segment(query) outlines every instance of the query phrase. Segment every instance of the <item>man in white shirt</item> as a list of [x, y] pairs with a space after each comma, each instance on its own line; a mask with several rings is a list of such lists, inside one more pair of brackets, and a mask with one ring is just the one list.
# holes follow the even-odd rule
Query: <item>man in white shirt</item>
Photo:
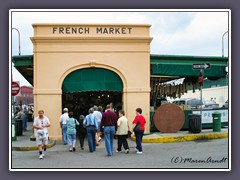
[[129, 127], [128, 124], [128, 120], [125, 116], [125, 112], [122, 110], [120, 110], [119, 113], [119, 118], [117, 122], [118, 128], [117, 132], [118, 138], [118, 147], [116, 151], [117, 152], [123, 151], [122, 150], [122, 144], [125, 150], [125, 153], [129, 153], [129, 148], [127, 140]]
[[60, 126], [62, 129], [62, 134], [63, 144], [66, 145], [67, 145], [67, 125], [66, 120], [69, 119], [68, 112], [68, 108], [64, 108], [63, 110], [63, 114], [61, 115], [59, 120]]
[[[39, 116], [35, 118], [33, 125], [33, 129], [34, 127], [36, 130], [36, 141], [38, 146], [39, 154], [39, 159], [43, 159], [43, 158], [45, 155], [46, 150], [46, 146], [48, 143], [48, 132], [47, 127], [50, 127], [50, 123], [49, 119], [45, 116], [44, 117], [44, 112], [43, 110], [39, 110], [38, 113]], [[44, 145], [44, 152], [42, 152], [42, 145]]]
[[94, 111], [93, 114], [97, 117], [98, 127], [98, 131], [96, 133], [96, 145], [98, 146], [101, 139], [100, 135], [101, 135], [100, 131], [100, 127], [102, 116], [102, 114], [99, 110], [98, 112], [98, 107], [96, 106], [93, 107]]

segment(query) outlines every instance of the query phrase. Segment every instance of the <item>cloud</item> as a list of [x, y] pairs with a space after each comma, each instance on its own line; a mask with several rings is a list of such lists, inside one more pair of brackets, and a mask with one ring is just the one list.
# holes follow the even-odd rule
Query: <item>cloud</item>
[[[228, 16], [227, 12], [17, 12], [13, 14], [12, 20], [13, 27], [18, 27], [21, 33], [22, 54], [32, 54], [32, 44], [29, 38], [33, 33], [32, 23], [144, 23], [151, 24], [151, 35], [154, 39], [151, 45], [151, 53], [166, 54], [175, 54], [204, 55], [200, 52], [206, 52], [206, 55], [220, 55], [221, 51], [221, 36], [228, 28]], [[14, 42], [13, 52], [17, 53], [17, 46]], [[17, 39], [14, 36], [13, 39]]]
[[[135, 12], [136, 13], [130, 12], [12, 12], [12, 27], [16, 28], [20, 31], [21, 37], [21, 54], [32, 54], [33, 50], [33, 46], [30, 39], [33, 35], [33, 31], [32, 24], [37, 23], [80, 23], [78, 24], [85, 23], [89, 24], [92, 23], [130, 23], [146, 23], [148, 19], [144, 14], [139, 13]], [[12, 32], [13, 35], [12, 42], [13, 55], [18, 55], [18, 39], [17, 32]]]
[[196, 14], [197, 13], [189, 12], [163, 12], [158, 15], [160, 16], [155, 17], [154, 28], [160, 33], [168, 34], [172, 34], [177, 32], [179, 31], [183, 31], [191, 22], [194, 18]]
[[[97, 23], [102, 24], [117, 23], [121, 24], [132, 23], [136, 24], [141, 23], [151, 24], [150, 34], [153, 39], [151, 46], [151, 54], [187, 55], [210, 56], [221, 56], [222, 48], [222, 36], [224, 32], [228, 30], [228, 12], [202, 12], [191, 11], [187, 12], [12, 12], [12, 27], [18, 28], [21, 34], [21, 54], [26, 55], [33, 54], [33, 45], [29, 38], [33, 36], [33, 32], [32, 23], [90, 23]], [[18, 55], [18, 36], [16, 32], [12, 31], [12, 55]], [[227, 53], [227, 36], [225, 36], [224, 42], [225, 56]]]
[[198, 12], [194, 17], [183, 30], [180, 30], [173, 33], [160, 33], [155, 36], [155, 42], [159, 42], [159, 47], [157, 50], [155, 46], [152, 46], [155, 52], [161, 54], [186, 54], [190, 55], [211, 56], [221, 56], [222, 35], [228, 28], [228, 17], [226, 12]]

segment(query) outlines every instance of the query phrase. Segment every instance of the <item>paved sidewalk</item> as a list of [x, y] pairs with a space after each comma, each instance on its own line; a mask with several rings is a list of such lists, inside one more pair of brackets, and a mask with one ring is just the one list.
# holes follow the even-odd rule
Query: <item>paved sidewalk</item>
[[[220, 132], [213, 132], [213, 129], [201, 129], [203, 130], [199, 133], [191, 133], [188, 131], [179, 131], [176, 133], [166, 133], [156, 132], [152, 133], [149, 135], [145, 135], [143, 138], [142, 142], [145, 143], [162, 143], [181, 142], [191, 141], [200, 140], [216, 139], [223, 138], [228, 138], [228, 127], [223, 127]], [[133, 135], [132, 140], [135, 140], [135, 138]]]
[[[36, 142], [37, 141], [31, 141], [30, 138], [33, 137], [34, 131], [33, 132], [32, 122], [27, 122], [27, 131], [23, 131], [22, 135], [21, 136], [17, 136], [17, 140], [16, 141], [12, 141], [12, 150], [21, 151], [38, 150], [38, 148]], [[53, 147], [56, 143], [55, 141], [51, 141], [51, 139], [48, 143], [47, 149]]]
[[[180, 131], [176, 133], [165, 133], [155, 132], [148, 135], [144, 135], [142, 143], [163, 143], [180, 142], [191, 141], [202, 140], [215, 139], [224, 138], [228, 138], [228, 127], [224, 127], [226, 128], [222, 128], [220, 132], [215, 132], [214, 133], [212, 129], [204, 129], [199, 133], [190, 133], [187, 131]], [[22, 136], [17, 136], [17, 141], [12, 141], [12, 150], [18, 151], [22, 151], [37, 150], [37, 148], [36, 141], [31, 141], [30, 139], [33, 135], [33, 133], [32, 122], [28, 122], [28, 131], [24, 131]], [[52, 141], [50, 140], [47, 148], [50, 148], [56, 145], [56, 141]], [[135, 142], [135, 139], [134, 134], [131, 139]]]

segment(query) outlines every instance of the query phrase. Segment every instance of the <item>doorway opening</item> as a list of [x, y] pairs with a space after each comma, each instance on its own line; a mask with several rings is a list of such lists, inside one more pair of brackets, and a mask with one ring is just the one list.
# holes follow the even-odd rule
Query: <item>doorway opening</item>
[[94, 106], [100, 106], [103, 108], [103, 112], [105, 111], [106, 105], [112, 103], [115, 111], [116, 112], [121, 109], [122, 109], [122, 92], [101, 91], [100, 91], [91, 91], [87, 92], [83, 92], [67, 93], [63, 93], [62, 98], [62, 108], [67, 107], [69, 110], [74, 112], [74, 117], [77, 118], [81, 115], [87, 116], [89, 108], [93, 107]]
[[89, 108], [93, 107], [94, 105], [98, 106], [102, 106], [104, 112], [107, 104], [112, 103], [115, 111], [116, 112], [122, 108], [123, 102], [122, 94], [123, 90], [123, 84], [121, 78], [113, 71], [101, 68], [84, 68], [86, 69], [81, 69], [74, 71], [67, 76], [66, 77], [63, 82], [62, 89], [62, 109], [66, 106], [69, 110], [74, 112], [74, 117], [77, 118], [81, 115], [87, 116]]

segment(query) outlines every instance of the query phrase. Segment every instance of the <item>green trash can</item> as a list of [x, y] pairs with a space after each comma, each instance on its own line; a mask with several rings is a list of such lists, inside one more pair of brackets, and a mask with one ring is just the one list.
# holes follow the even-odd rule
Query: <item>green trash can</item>
[[155, 111], [154, 113], [154, 107], [150, 107], [150, 132], [158, 132], [159, 131], [156, 127], [154, 123], [154, 119], [153, 119]]
[[17, 139], [16, 127], [16, 123], [14, 119], [12, 121], [12, 141], [16, 141]]
[[22, 119], [15, 119], [16, 125], [16, 135], [19, 136], [23, 135], [22, 128]]
[[215, 112], [213, 114], [212, 112], [213, 122], [213, 131], [216, 132], [220, 132], [221, 130], [221, 113]]
[[182, 126], [181, 130], [188, 130], [189, 128], [189, 114], [192, 114], [192, 110], [184, 110], [185, 117], [185, 121], [183, 127]]
[[27, 114], [27, 121], [29, 122], [33, 122], [32, 115], [32, 113], [28, 113], [30, 114]]

